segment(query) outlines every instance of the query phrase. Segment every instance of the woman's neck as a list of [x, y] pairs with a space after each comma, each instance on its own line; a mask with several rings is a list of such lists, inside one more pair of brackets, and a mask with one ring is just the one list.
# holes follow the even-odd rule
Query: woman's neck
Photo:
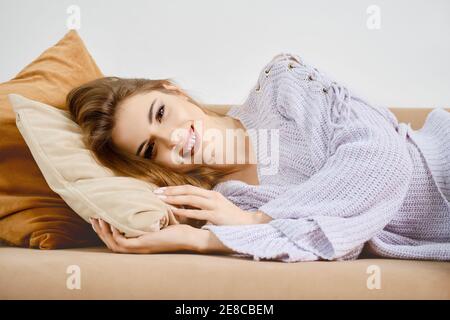
[[[226, 164], [226, 166], [234, 166], [239, 170], [226, 176], [222, 179], [220, 179], [224, 181], [229, 180], [240, 180], [249, 184], [258, 185], [259, 181], [257, 171], [257, 159], [247, 131], [241, 121], [235, 118], [229, 116], [225, 116], [219, 121], [223, 121], [222, 124], [223, 127], [229, 130], [242, 130], [244, 138], [244, 144], [245, 148], [238, 148], [240, 144], [238, 144], [238, 147], [234, 148], [234, 140], [232, 144], [233, 148], [230, 150], [227, 149], [227, 152], [236, 152], [235, 157], [230, 157], [237, 162], [237, 159], [245, 159], [244, 163], [240, 163]], [[237, 134], [236, 136], [240, 137], [241, 135]]]

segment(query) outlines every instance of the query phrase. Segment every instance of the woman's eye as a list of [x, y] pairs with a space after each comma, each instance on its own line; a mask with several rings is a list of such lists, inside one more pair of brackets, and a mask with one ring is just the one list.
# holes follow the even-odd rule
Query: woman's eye
[[144, 154], [144, 158], [149, 159], [153, 158], [152, 157], [154, 143], [152, 143], [146, 150]]
[[156, 117], [159, 120], [157, 121], [161, 121], [162, 118], [164, 114], [165, 105], [162, 105], [159, 109], [157, 114]]
[[[152, 159], [152, 156], [154, 144], [153, 142], [146, 150], [144, 154], [144, 158], [151, 159]], [[158, 110], [157, 115], [156, 113], [156, 118], [160, 123], [164, 114], [165, 106], [166, 105], [162, 105]]]

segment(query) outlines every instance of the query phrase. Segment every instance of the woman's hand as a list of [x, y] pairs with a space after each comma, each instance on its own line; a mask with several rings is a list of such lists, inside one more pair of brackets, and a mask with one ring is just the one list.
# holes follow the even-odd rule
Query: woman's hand
[[155, 189], [154, 192], [161, 200], [173, 205], [188, 205], [199, 209], [190, 209], [172, 208], [173, 215], [200, 220], [205, 220], [215, 225], [239, 225], [265, 223], [273, 219], [261, 212], [252, 212], [243, 210], [234, 204], [219, 192], [190, 185], [181, 185], [179, 186], [171, 186]]
[[90, 220], [94, 230], [110, 250], [119, 253], [162, 253], [185, 250], [194, 251], [202, 251], [204, 247], [204, 240], [207, 234], [199, 231], [208, 231], [197, 229], [185, 224], [170, 225], [160, 231], [150, 232], [140, 236], [131, 238], [127, 238], [119, 232], [119, 230], [100, 219], [95, 219], [91, 218]]

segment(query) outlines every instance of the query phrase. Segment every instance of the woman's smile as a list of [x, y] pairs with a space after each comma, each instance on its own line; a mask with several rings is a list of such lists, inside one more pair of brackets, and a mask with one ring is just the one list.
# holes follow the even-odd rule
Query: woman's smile
[[198, 150], [198, 148], [200, 139], [199, 135], [195, 129], [193, 123], [190, 127], [186, 140], [181, 151], [181, 153], [182, 157], [186, 157], [190, 154], [192, 157]]

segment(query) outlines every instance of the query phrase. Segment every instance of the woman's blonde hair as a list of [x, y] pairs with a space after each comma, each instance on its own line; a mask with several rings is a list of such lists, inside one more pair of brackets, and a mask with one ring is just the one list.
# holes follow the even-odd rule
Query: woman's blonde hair
[[66, 104], [75, 122], [79, 124], [82, 129], [84, 142], [101, 164], [109, 168], [118, 175], [137, 178], [160, 186], [166, 186], [188, 184], [211, 190], [219, 180], [230, 173], [237, 171], [237, 169], [216, 169], [204, 164], [197, 165], [191, 170], [185, 173], [176, 172], [152, 161], [136, 155], [122, 151], [113, 144], [112, 133], [115, 123], [115, 113], [120, 102], [127, 98], [136, 94], [157, 90], [163, 93], [174, 94], [181, 94], [187, 97], [188, 101], [196, 105], [206, 113], [211, 115], [222, 116], [207, 108], [183, 92], [166, 89], [163, 85], [177, 86], [171, 78], [150, 80], [150, 79], [133, 78], [103, 77], [84, 84], [71, 90], [66, 99]]

